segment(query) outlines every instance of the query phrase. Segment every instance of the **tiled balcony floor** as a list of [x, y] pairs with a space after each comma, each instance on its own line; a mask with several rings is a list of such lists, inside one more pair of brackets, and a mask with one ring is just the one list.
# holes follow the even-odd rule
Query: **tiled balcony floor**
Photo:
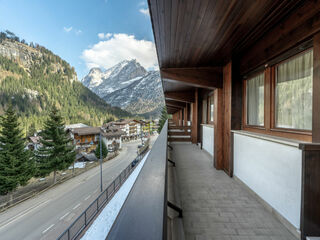
[[297, 238], [290, 233], [256, 198], [256, 197], [243, 186], [232, 178], [230, 178], [222, 171], [218, 171], [214, 169], [211, 157], [195, 145], [178, 143], [170, 145], [174, 148], [171, 155], [176, 164], [181, 202], [184, 216], [183, 222], [186, 240], [240, 240], [296, 240]]

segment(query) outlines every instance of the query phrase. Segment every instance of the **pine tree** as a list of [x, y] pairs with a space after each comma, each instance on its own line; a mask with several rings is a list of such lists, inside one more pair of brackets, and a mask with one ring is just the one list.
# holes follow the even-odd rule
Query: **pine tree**
[[[107, 157], [108, 153], [108, 150], [104, 142], [102, 140], [101, 146], [102, 144], [102, 155], [103, 159]], [[100, 158], [100, 143], [98, 143], [95, 151], [95, 155], [99, 160]]]
[[0, 120], [0, 177], [0, 194], [5, 194], [15, 189], [19, 185], [25, 185], [28, 181], [33, 175], [35, 170], [34, 161], [29, 150], [25, 150], [25, 144], [19, 122], [18, 123], [18, 118], [14, 110], [12, 105], [10, 104], [4, 115]]
[[169, 116], [167, 112], [166, 106], [164, 106], [161, 112], [161, 115], [159, 120], [159, 124], [158, 133], [160, 133], [165, 123]]
[[37, 163], [38, 175], [44, 177], [48, 175], [53, 171], [54, 175], [53, 183], [56, 184], [56, 172], [59, 170], [63, 170], [70, 166], [75, 160], [76, 154], [72, 142], [64, 128], [64, 123], [60, 114], [56, 107], [53, 107], [46, 122], [45, 121], [44, 130], [40, 134], [41, 138], [40, 142], [41, 146], [36, 152]]
[[35, 124], [33, 123], [32, 122], [28, 130], [27, 136], [29, 137], [34, 136], [34, 135], [37, 131], [35, 127]]

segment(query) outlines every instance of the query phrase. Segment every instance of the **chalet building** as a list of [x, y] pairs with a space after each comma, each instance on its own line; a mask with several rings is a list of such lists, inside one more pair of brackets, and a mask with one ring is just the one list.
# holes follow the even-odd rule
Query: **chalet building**
[[106, 239], [177, 239], [182, 236], [188, 239], [303, 239], [320, 236], [320, 38], [320, 1], [291, 1], [287, 0], [235, 1], [216, 0], [208, 1], [148, 0], [149, 7], [167, 109], [172, 116], [171, 120], [165, 124], [119, 214]]
[[113, 126], [115, 126], [119, 127], [122, 132], [124, 132], [124, 134], [122, 136], [122, 140], [127, 141], [128, 141], [139, 138], [141, 134], [141, 124], [138, 120], [134, 120], [126, 119], [124, 120], [116, 121], [109, 123]]
[[32, 151], [37, 150], [38, 150], [41, 145], [40, 141], [41, 139], [41, 137], [37, 135], [38, 136], [34, 136], [28, 137], [28, 139], [27, 148]]
[[87, 152], [89, 152], [95, 149], [99, 141], [99, 137], [101, 129], [100, 127], [83, 127], [79, 128], [74, 128], [69, 130], [70, 132], [71, 137], [74, 141], [75, 146], [76, 144], [76, 149], [80, 148], [81, 149]]
[[102, 127], [102, 139], [109, 150], [113, 150], [116, 148], [121, 149], [122, 147], [122, 137], [125, 133], [118, 127], [110, 124], [107, 124]]

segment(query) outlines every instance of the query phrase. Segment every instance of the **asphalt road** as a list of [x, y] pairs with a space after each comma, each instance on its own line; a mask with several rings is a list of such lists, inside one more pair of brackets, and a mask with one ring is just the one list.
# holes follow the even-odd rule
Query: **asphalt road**
[[[55, 239], [79, 216], [100, 193], [100, 169], [99, 166], [52, 188], [5, 211], [0, 214], [0, 240], [27, 240], [44, 239], [46, 240]], [[117, 157], [103, 164], [103, 179], [105, 189], [112, 181], [136, 156], [137, 145], [141, 143], [141, 141], [134, 142], [123, 144], [123, 149]]]

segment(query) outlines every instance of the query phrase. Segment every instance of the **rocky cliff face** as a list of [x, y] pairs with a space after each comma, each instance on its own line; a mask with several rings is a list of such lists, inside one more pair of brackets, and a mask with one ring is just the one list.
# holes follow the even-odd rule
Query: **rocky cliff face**
[[[32, 71], [32, 68], [38, 65], [39, 66], [43, 64], [49, 64], [49, 71], [52, 73], [65, 73], [70, 69], [70, 65], [63, 60], [56, 56], [50, 51], [43, 47], [39, 46], [35, 48], [31, 47], [26, 44], [16, 41], [9, 39], [5, 39], [0, 41], [0, 55], [12, 61], [16, 62], [30, 75]], [[73, 68], [72, 73], [69, 71], [71, 74], [68, 79], [72, 82], [77, 80], [77, 76]]]
[[164, 104], [164, 100], [162, 88], [159, 71], [146, 71], [135, 59], [130, 61], [124, 61], [105, 71], [98, 68], [91, 69], [88, 75], [82, 80], [83, 84], [89, 88], [105, 100], [105, 101], [113, 106], [121, 107], [121, 108], [134, 114], [143, 114], [152, 112], [152, 116], [156, 117], [160, 112], [160, 110]]
[[35, 61], [40, 61], [38, 60], [42, 58], [42, 53], [33, 48], [19, 42], [8, 40], [3, 40], [1, 44], [0, 45], [0, 55], [1, 55], [13, 61], [16, 61], [26, 69], [30, 69]]

